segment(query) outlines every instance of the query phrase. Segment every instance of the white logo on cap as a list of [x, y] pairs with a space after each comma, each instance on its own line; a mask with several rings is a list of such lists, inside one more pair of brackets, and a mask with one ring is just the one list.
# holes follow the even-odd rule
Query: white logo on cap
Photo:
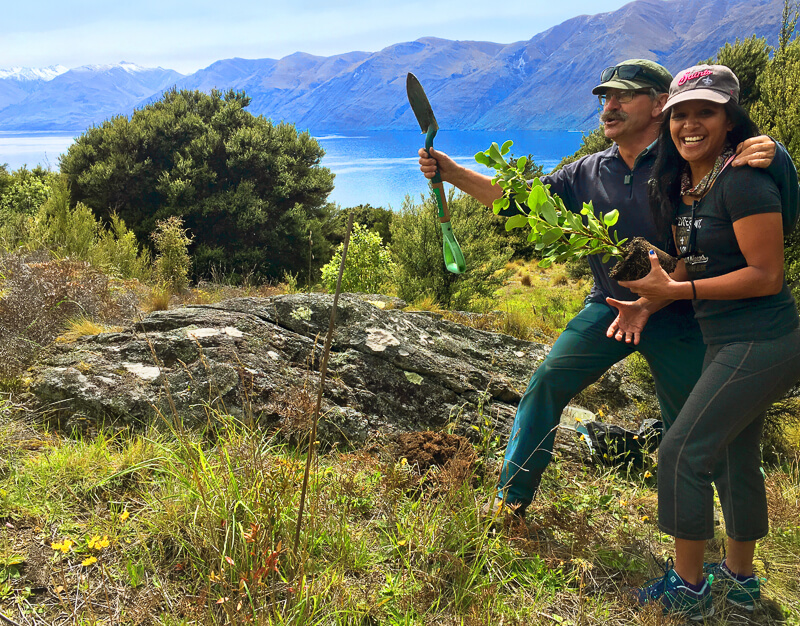
[[712, 83], [713, 85], [713, 80], [709, 77], [708, 76], [699, 81], [701, 82], [707, 86], [710, 86]]

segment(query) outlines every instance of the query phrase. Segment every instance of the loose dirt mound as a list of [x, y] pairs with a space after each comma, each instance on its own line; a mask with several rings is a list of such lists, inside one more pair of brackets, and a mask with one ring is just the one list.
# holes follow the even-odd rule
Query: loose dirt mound
[[405, 458], [409, 465], [418, 469], [422, 475], [433, 466], [443, 469], [450, 463], [456, 459], [460, 465], [466, 464], [471, 467], [476, 459], [476, 455], [470, 443], [462, 436], [429, 431], [405, 433], [398, 435], [395, 440], [395, 455], [397, 459]]

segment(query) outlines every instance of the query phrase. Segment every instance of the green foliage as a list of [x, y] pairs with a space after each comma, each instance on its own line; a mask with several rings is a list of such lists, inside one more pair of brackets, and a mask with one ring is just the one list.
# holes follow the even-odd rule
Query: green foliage
[[89, 256], [89, 261], [95, 266], [100, 268], [108, 274], [122, 278], [136, 278], [142, 280], [149, 278], [151, 273], [151, 258], [149, 250], [141, 249], [135, 236], [126, 226], [120, 217], [112, 212], [110, 227], [99, 229], [97, 240]]
[[33, 243], [50, 249], [60, 256], [89, 261], [90, 251], [97, 242], [100, 226], [92, 212], [86, 205], [79, 203], [73, 208], [70, 199], [70, 191], [65, 177], [60, 177], [51, 190], [50, 195], [36, 216], [33, 231]]
[[56, 176], [49, 182], [46, 199], [33, 216], [19, 215], [11, 235], [9, 227], [4, 230], [6, 247], [13, 248], [20, 247], [30, 250], [45, 248], [59, 256], [87, 262], [108, 274], [116, 277], [146, 279], [150, 272], [150, 257], [147, 251], [142, 252], [136, 239], [117, 215], [112, 214], [109, 228], [104, 228], [88, 207], [81, 203], [71, 207], [69, 188], [65, 176]]
[[0, 246], [8, 251], [13, 250], [30, 237], [31, 218], [50, 196], [50, 190], [56, 179], [56, 175], [40, 167], [30, 170], [24, 167], [10, 174], [3, 166], [0, 170]]
[[[772, 59], [759, 76], [758, 83], [760, 99], [752, 105], [750, 112], [753, 119], [759, 127], [762, 133], [768, 134], [782, 143], [786, 147], [796, 166], [800, 167], [800, 39], [796, 38], [797, 9], [792, 9], [789, 1], [785, 0], [779, 44]], [[796, 229], [785, 241], [785, 273], [787, 281], [791, 286], [796, 299], [800, 302], [800, 229]]]
[[730, 68], [735, 74], [739, 80], [740, 88], [740, 103], [747, 111], [760, 97], [760, 85], [758, 79], [768, 65], [771, 47], [767, 45], [765, 37], [759, 38], [754, 35], [741, 41], [737, 38], [734, 44], [727, 43], [719, 49], [715, 56], [699, 63], [724, 65]]
[[626, 240], [619, 240], [615, 231], [612, 236], [608, 229], [618, 222], [619, 212], [615, 209], [597, 219], [590, 203], [584, 203], [581, 213], [586, 220], [568, 210], [559, 197], [550, 194], [549, 187], [536, 178], [530, 187], [523, 173], [525, 164], [522, 156], [517, 162], [516, 167], [511, 166], [504, 157], [513, 143], [509, 140], [500, 147], [494, 142], [488, 150], [475, 154], [475, 160], [496, 170], [492, 183], [497, 184], [503, 189], [503, 196], [494, 201], [493, 209], [496, 214], [513, 207], [519, 212], [506, 220], [506, 230], [530, 226], [528, 238], [542, 255], [540, 266], [547, 267], [555, 261], [562, 262], [572, 258], [580, 258], [593, 254], [603, 254], [605, 263], [610, 257], [624, 257], [621, 247]]
[[394, 216], [392, 223], [392, 252], [398, 267], [396, 280], [398, 296], [410, 302], [431, 298], [442, 308], [465, 310], [480, 310], [493, 301], [494, 293], [501, 286], [508, 272], [504, 267], [512, 253], [506, 238], [497, 233], [494, 223], [497, 219], [480, 202], [465, 194], [455, 196], [451, 190], [449, 201], [453, 231], [461, 247], [467, 262], [467, 273], [455, 274], [446, 270], [442, 256], [442, 236], [435, 197], [431, 195], [421, 204], [414, 204], [408, 196], [400, 212]]
[[78, 138], [62, 159], [61, 168], [70, 182], [74, 201], [83, 203], [104, 221], [110, 220], [111, 211], [116, 212], [142, 243], [147, 241], [157, 222], [178, 215], [195, 235], [194, 268], [197, 274], [206, 275], [214, 264], [242, 273], [253, 270], [260, 276], [279, 278], [285, 271], [298, 272], [308, 269], [308, 222], [320, 217], [333, 184], [333, 175], [319, 164], [324, 151], [307, 132], [300, 133], [291, 125], [256, 117], [245, 110], [251, 100], [243, 93], [214, 91], [210, 94], [172, 89], [160, 100], [135, 111], [130, 119], [121, 115], [89, 129]]
[[10, 174], [4, 168], [0, 173], [0, 216], [5, 217], [14, 214], [33, 216], [49, 195], [49, 191], [56, 175], [40, 167], [30, 170], [24, 167]]
[[553, 171], [556, 171], [568, 164], [578, 160], [584, 156], [605, 150], [611, 146], [613, 142], [605, 136], [604, 129], [601, 124], [599, 127], [588, 134], [583, 133], [581, 145], [575, 153], [562, 159]]
[[[394, 265], [389, 248], [384, 246], [380, 235], [355, 222], [348, 246], [341, 286], [342, 291], [349, 292], [380, 293], [391, 281], [394, 275]], [[322, 269], [322, 283], [330, 293], [335, 291], [344, 244], [342, 242], [331, 259]]]
[[[509, 245], [513, 248], [513, 258], [517, 258], [527, 259], [540, 257], [533, 243], [528, 241], [527, 234], [521, 230], [506, 231], [504, 221], [502, 220], [495, 220], [494, 225], [496, 232], [507, 240]], [[532, 154], [518, 158], [509, 152], [508, 159], [509, 163], [512, 167], [516, 167], [520, 159], [524, 158], [522, 175], [527, 181], [540, 176], [545, 173], [542, 166], [534, 162]]]
[[188, 247], [193, 238], [185, 232], [183, 221], [180, 217], [173, 216], [157, 223], [155, 232], [151, 234], [157, 253], [155, 264], [155, 273], [159, 282], [169, 287], [173, 293], [181, 293], [188, 285], [188, 278], [191, 265], [191, 259], [188, 253]]
[[360, 224], [369, 230], [378, 234], [386, 245], [391, 245], [391, 224], [394, 213], [390, 210], [380, 207], [374, 207], [369, 204], [364, 204], [345, 209], [336, 208], [331, 214], [329, 230], [326, 237], [337, 244], [344, 240], [348, 214], [352, 213], [354, 222]]

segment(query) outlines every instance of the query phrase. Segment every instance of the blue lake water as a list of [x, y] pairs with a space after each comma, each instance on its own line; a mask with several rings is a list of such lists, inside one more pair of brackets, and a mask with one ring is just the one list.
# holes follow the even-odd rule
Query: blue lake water
[[[427, 182], [418, 169], [417, 150], [424, 145], [424, 135], [413, 131], [366, 131], [355, 133], [312, 133], [326, 151], [322, 164], [336, 173], [335, 188], [328, 199], [345, 207], [367, 204], [398, 210], [401, 206], [407, 193], [415, 200], [427, 192]], [[489, 147], [492, 141], [502, 143], [509, 139], [515, 141], [511, 151], [518, 156], [531, 153], [535, 161], [549, 171], [566, 155], [572, 154], [580, 145], [581, 133], [566, 131], [439, 131], [434, 146], [447, 153], [458, 162], [475, 170], [489, 175], [493, 172], [474, 161], [474, 154]], [[12, 171], [24, 165], [32, 167], [38, 164], [57, 170], [59, 155], [65, 152], [79, 132], [0, 132], [0, 164], [6, 163]]]

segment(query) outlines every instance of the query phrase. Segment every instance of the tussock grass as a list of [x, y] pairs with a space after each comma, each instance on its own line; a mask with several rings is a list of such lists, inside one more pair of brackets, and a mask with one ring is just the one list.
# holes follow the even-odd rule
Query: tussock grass
[[77, 317], [69, 320], [65, 324], [65, 330], [60, 336], [56, 338], [57, 342], [69, 343], [73, 342], [82, 337], [96, 335], [108, 332], [120, 332], [124, 328], [120, 326], [105, 325], [83, 315]]

